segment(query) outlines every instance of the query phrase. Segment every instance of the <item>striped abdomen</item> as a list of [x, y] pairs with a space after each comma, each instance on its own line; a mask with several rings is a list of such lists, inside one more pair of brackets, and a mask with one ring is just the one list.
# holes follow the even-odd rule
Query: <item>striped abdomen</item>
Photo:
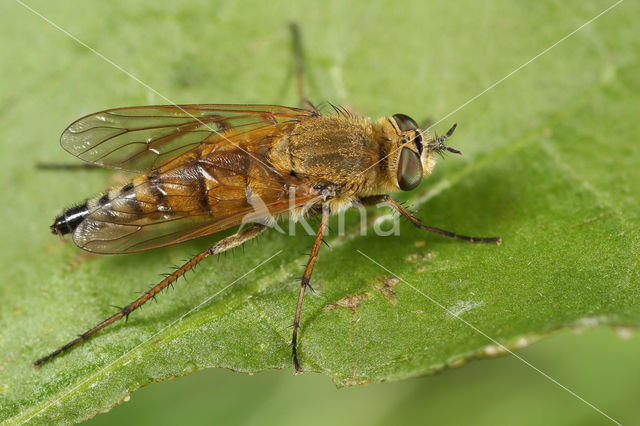
[[83, 203], [64, 210], [62, 215], [56, 218], [54, 222], [50, 227], [52, 233], [62, 235], [71, 233], [79, 226], [89, 213], [99, 207], [104, 206], [117, 196], [131, 192], [134, 186], [133, 182], [126, 185], [114, 191], [113, 190], [100, 196], [88, 200]]
[[[65, 210], [62, 216], [58, 217], [50, 229], [57, 234], [69, 234], [77, 230], [74, 241], [82, 247], [85, 241], [114, 239], [120, 239], [135, 232], [138, 227], [148, 227], [163, 223], [173, 223], [177, 226], [176, 220], [185, 218], [220, 219], [248, 207], [247, 193], [273, 199], [274, 192], [281, 196], [283, 188], [278, 185], [274, 188], [272, 180], [264, 179], [265, 169], [251, 161], [244, 152], [235, 151], [213, 152], [207, 147], [202, 151], [198, 150], [182, 156], [146, 175], [139, 175], [130, 183], [87, 201], [81, 205]], [[250, 180], [254, 183], [249, 191], [248, 184]]]
[[87, 206], [87, 202], [64, 210], [62, 215], [56, 218], [54, 222], [50, 227], [52, 233], [62, 235], [72, 233], [85, 218], [89, 211]]

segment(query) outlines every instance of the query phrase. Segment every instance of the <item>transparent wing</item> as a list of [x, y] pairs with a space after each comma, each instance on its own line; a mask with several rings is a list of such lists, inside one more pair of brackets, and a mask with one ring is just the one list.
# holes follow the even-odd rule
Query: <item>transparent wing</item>
[[61, 135], [61, 145], [65, 150], [84, 161], [100, 166], [136, 172], [145, 172], [159, 167], [171, 159], [203, 143], [217, 143], [224, 141], [240, 147], [234, 140], [257, 129], [277, 126], [284, 123], [291, 123], [316, 116], [316, 112], [274, 105], [225, 105], [204, 104], [200, 105], [152, 106], [117, 108], [98, 112], [79, 119], [70, 125]]

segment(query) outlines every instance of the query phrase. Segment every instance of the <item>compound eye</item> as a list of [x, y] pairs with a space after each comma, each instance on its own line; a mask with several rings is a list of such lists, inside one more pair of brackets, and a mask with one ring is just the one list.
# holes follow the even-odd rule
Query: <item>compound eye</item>
[[415, 188], [420, 184], [423, 174], [423, 170], [420, 158], [417, 153], [408, 148], [403, 147], [399, 159], [397, 174], [397, 181], [400, 189], [407, 191]]
[[406, 131], [415, 130], [419, 129], [417, 123], [411, 118], [406, 115], [402, 114], [396, 114], [392, 116], [401, 131], [405, 132]]

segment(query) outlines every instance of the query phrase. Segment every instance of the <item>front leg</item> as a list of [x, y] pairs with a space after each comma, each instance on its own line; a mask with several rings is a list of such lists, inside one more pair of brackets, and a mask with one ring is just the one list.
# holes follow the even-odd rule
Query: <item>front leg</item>
[[324, 232], [327, 227], [330, 211], [329, 207], [323, 203], [321, 221], [314, 242], [309, 259], [302, 278], [293, 325], [292, 346], [292, 356], [296, 374], [303, 372], [298, 361], [297, 350], [297, 334], [299, 327], [301, 312], [305, 291], [309, 284], [310, 278], [318, 255]]
[[389, 204], [418, 228], [431, 232], [446, 236], [451, 238], [460, 239], [472, 242], [494, 242], [499, 245], [500, 245], [502, 241], [500, 237], [476, 237], [463, 235], [437, 228], [429, 226], [423, 224], [421, 220], [388, 195], [380, 195], [378, 196], [364, 197], [360, 199], [361, 203], [366, 206], [379, 204], [385, 202]]

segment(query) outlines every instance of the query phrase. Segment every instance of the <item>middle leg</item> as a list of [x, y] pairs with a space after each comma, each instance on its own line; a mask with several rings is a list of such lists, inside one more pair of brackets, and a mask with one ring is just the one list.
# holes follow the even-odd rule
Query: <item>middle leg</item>
[[298, 96], [300, 105], [305, 109], [311, 111], [318, 112], [318, 109], [310, 102], [305, 93], [304, 88], [304, 69], [303, 64], [304, 60], [302, 46], [300, 31], [297, 22], [291, 22], [289, 26], [291, 31], [293, 47], [293, 53], [295, 66], [295, 70], [297, 89]]
[[293, 326], [292, 344], [292, 355], [296, 374], [303, 372], [299, 363], [297, 352], [297, 335], [299, 327], [301, 312], [305, 291], [309, 284], [310, 279], [318, 254], [324, 233], [327, 227], [330, 211], [329, 207], [326, 205], [322, 205], [322, 211], [321, 222], [317, 231], [311, 253], [302, 278], [301, 283]]

